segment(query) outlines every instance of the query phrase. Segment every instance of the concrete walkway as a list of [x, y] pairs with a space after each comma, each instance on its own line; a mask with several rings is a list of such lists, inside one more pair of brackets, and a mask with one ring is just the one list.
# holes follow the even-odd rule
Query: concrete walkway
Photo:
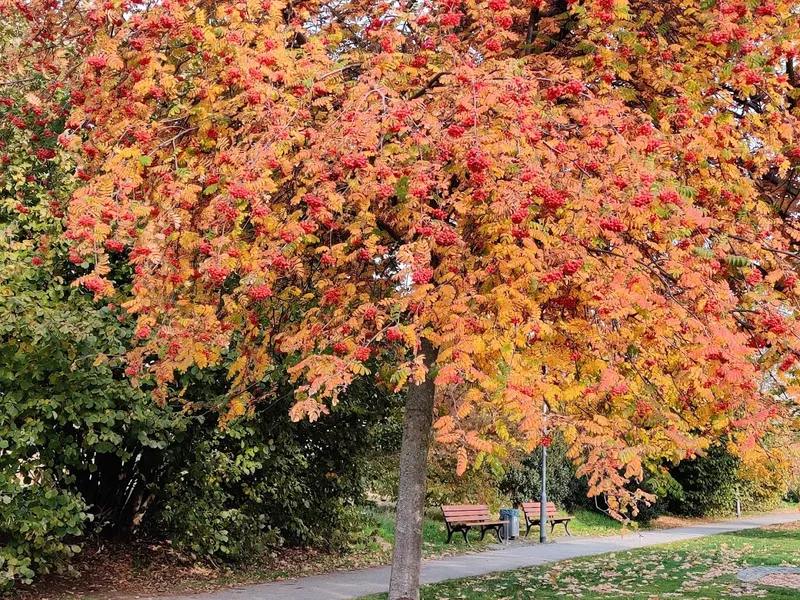
[[[800, 521], [800, 512], [772, 514], [729, 521], [657, 531], [634, 532], [621, 536], [597, 538], [559, 538], [557, 542], [544, 545], [510, 545], [504, 548], [477, 553], [427, 561], [423, 563], [422, 582], [426, 584], [544, 564], [565, 559], [622, 551], [679, 541], [689, 540], [714, 534], [732, 532], [776, 524]], [[345, 600], [387, 591], [390, 572], [389, 566], [355, 571], [341, 572], [286, 581], [245, 586], [189, 597], [176, 597], [172, 600]]]

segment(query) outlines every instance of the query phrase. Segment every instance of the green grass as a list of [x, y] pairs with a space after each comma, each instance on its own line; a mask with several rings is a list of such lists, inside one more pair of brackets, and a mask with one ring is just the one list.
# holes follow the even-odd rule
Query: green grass
[[[446, 543], [447, 538], [446, 527], [440, 511], [436, 509], [431, 509], [426, 512], [423, 528], [423, 555], [428, 556], [438, 556], [485, 549], [497, 541], [491, 532], [487, 532], [484, 540], [480, 541], [480, 532], [472, 531], [469, 536], [470, 546], [465, 545], [461, 534], [454, 535], [451, 545]], [[362, 523], [361, 531], [354, 543], [354, 548], [359, 549], [365, 544], [365, 549], [381, 552], [388, 549], [391, 554], [391, 546], [394, 540], [394, 510], [386, 507], [366, 507], [359, 512]]]
[[[585, 509], [578, 509], [570, 514], [575, 517], [569, 525], [570, 531], [573, 536], [604, 536], [618, 534], [622, 528], [621, 524], [613, 519], [602, 513]], [[565, 534], [563, 525], [556, 525], [554, 532], [554, 537], [563, 537]], [[534, 538], [534, 530], [538, 534], [538, 530], [534, 527], [531, 531], [531, 537]]]
[[[732, 598], [778, 600], [798, 600], [800, 591], [740, 583], [734, 576], [740, 569], [752, 566], [800, 565], [800, 525], [795, 524], [712, 536], [691, 541], [598, 556], [563, 561], [549, 565], [468, 579], [451, 581], [423, 588], [421, 600], [553, 600], [567, 598], [579, 598], [585, 600], [725, 600]], [[386, 595], [369, 597], [373, 600], [382, 600]]]
[[[465, 545], [461, 534], [454, 534], [451, 544], [446, 543], [447, 536], [445, 524], [440, 510], [432, 508], [427, 511], [423, 528], [423, 552], [426, 557], [438, 556], [484, 550], [497, 542], [492, 532], [487, 532], [484, 541], [480, 542], [480, 531], [473, 530], [469, 533], [470, 545]], [[384, 507], [366, 507], [360, 510], [361, 529], [353, 544], [353, 550], [381, 553], [390, 548], [394, 540], [394, 513], [392, 509]], [[573, 536], [600, 536], [618, 534], [621, 528], [619, 523], [600, 513], [583, 509], [571, 514], [575, 517], [570, 524], [570, 530]], [[563, 525], [557, 525], [552, 537], [557, 538], [565, 536]], [[529, 541], [538, 542], [538, 527], [531, 528]], [[524, 536], [525, 530], [523, 521], [520, 534]], [[520, 519], [524, 521], [521, 514]]]

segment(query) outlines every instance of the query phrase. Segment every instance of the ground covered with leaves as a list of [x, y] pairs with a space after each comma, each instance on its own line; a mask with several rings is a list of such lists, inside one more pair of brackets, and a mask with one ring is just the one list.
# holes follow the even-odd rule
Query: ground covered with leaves
[[[35, 600], [70, 598], [108, 598], [142, 596], [211, 590], [228, 586], [388, 564], [391, 560], [392, 545], [394, 538], [394, 513], [390, 507], [362, 507], [355, 517], [358, 525], [346, 547], [337, 551], [327, 551], [311, 548], [299, 549], [287, 548], [259, 557], [256, 561], [229, 566], [216, 566], [206, 561], [193, 560], [164, 543], [102, 544], [87, 544], [84, 552], [73, 561], [74, 572], [61, 575], [44, 576], [31, 586], [14, 589], [14, 599]], [[431, 558], [488, 550], [496, 542], [488, 536], [482, 543], [474, 531], [470, 537], [471, 546], [465, 545], [460, 537], [447, 545], [444, 523], [437, 508], [428, 512], [424, 528], [424, 555]], [[596, 536], [616, 534], [620, 528], [618, 523], [599, 513], [579, 509], [571, 526], [573, 535]], [[538, 541], [538, 530], [532, 529], [529, 543]], [[556, 531], [556, 536], [564, 536], [563, 531]]]
[[[788, 600], [800, 597], [800, 591], [737, 581], [736, 574], [742, 569], [755, 566], [795, 566], [800, 564], [800, 524], [795, 523], [766, 528], [712, 536], [690, 541], [620, 553], [563, 561], [550, 565], [449, 582], [423, 588], [422, 600], [520, 600], [524, 599], [549, 600], [568, 598], [591, 600], [726, 600], [732, 598], [778, 600]], [[378, 600], [386, 596], [374, 596], [371, 600]]]

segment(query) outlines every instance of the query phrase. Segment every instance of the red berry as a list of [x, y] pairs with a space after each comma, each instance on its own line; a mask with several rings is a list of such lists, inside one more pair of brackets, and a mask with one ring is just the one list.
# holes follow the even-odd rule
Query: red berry
[[443, 15], [440, 20], [440, 24], [444, 27], [455, 27], [459, 25], [461, 21], [462, 13], [456, 12], [451, 12]]
[[447, 130], [448, 135], [454, 138], [459, 138], [463, 136], [465, 132], [465, 128], [456, 124], [452, 124]]
[[573, 275], [581, 269], [583, 262], [581, 261], [571, 261], [564, 264], [563, 268], [563, 272], [567, 275]]
[[401, 331], [397, 327], [393, 327], [387, 330], [387, 339], [392, 342], [398, 341], [403, 339], [403, 335]]
[[368, 164], [367, 158], [362, 153], [357, 155], [347, 155], [342, 158], [342, 165], [349, 169], [361, 169], [365, 168]]
[[234, 198], [239, 199], [247, 199], [252, 197], [253, 193], [243, 186], [244, 185], [234, 183], [229, 185], [227, 190], [230, 195]]
[[520, 209], [511, 214], [511, 220], [513, 224], [518, 225], [522, 223], [528, 215], [528, 211], [525, 209]]
[[340, 302], [343, 296], [343, 292], [338, 288], [331, 288], [333, 289], [326, 290], [323, 294], [323, 299], [322, 301], [323, 305], [331, 305], [336, 304]]
[[459, 237], [457, 233], [453, 230], [448, 229], [443, 231], [437, 232], [434, 237], [437, 245], [445, 247], [453, 245], [458, 242]]
[[490, 163], [486, 154], [477, 147], [473, 147], [468, 152], [466, 160], [467, 168], [474, 173], [479, 173], [487, 169]]
[[107, 239], [104, 243], [105, 248], [113, 252], [122, 252], [124, 249], [124, 245], [121, 241], [111, 239]]
[[266, 285], [254, 285], [249, 290], [249, 295], [253, 300], [258, 301], [265, 300], [269, 298], [273, 295], [272, 289]]
[[619, 217], [615, 216], [608, 216], [602, 218], [600, 222], [600, 226], [605, 230], [618, 233], [626, 231], [627, 227], [623, 221]]
[[213, 265], [208, 267], [206, 271], [210, 278], [212, 282], [216, 285], [221, 285], [227, 278], [230, 272], [227, 268], [219, 265]]
[[652, 202], [654, 198], [653, 194], [647, 191], [643, 191], [635, 196], [631, 203], [634, 207], [642, 208], [641, 207], [649, 206]]
[[417, 270], [412, 273], [412, 281], [416, 284], [421, 285], [429, 283], [433, 277], [434, 273], [433, 269], [425, 267]]
[[485, 42], [484, 46], [488, 51], [496, 53], [501, 51], [502, 46], [497, 38], [490, 38]]
[[86, 61], [88, 64], [96, 69], [101, 69], [107, 67], [107, 59], [104, 57], [98, 56], [89, 57]]

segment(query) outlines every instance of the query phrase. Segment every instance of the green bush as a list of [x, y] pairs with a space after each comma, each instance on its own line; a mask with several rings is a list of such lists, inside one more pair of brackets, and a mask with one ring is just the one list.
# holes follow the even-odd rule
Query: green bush
[[668, 499], [669, 511], [674, 514], [688, 516], [706, 516], [730, 512], [735, 506], [737, 479], [739, 460], [727, 452], [723, 446], [718, 445], [710, 448], [705, 456], [699, 456], [692, 460], [685, 460], [670, 470], [671, 475], [680, 487], [680, 491], [672, 493]]
[[[156, 506], [155, 528], [168, 533], [177, 547], [201, 555], [215, 555], [231, 560], [246, 558], [278, 543], [342, 545], [348, 538], [350, 508], [363, 500], [368, 473], [368, 458], [373, 448], [373, 440], [384, 428], [393, 426], [393, 415], [400, 402], [397, 398], [378, 389], [365, 380], [356, 382], [324, 420], [312, 423], [307, 421], [292, 423], [287, 415], [293, 399], [292, 389], [284, 386], [276, 389], [272, 400], [257, 405], [253, 415], [220, 428], [215, 419], [196, 424], [178, 444], [170, 448], [165, 463], [164, 483]], [[283, 374], [275, 374], [276, 380], [285, 380]]]
[[92, 531], [111, 535], [128, 534], [135, 520], [146, 512], [150, 481], [155, 475], [158, 454], [184, 425], [184, 416], [156, 406], [146, 394], [133, 389], [119, 374], [119, 365], [104, 359], [94, 365], [97, 357], [121, 352], [129, 332], [108, 308], [96, 309], [89, 298], [70, 288], [57, 272], [49, 274], [46, 287], [36, 273], [25, 277], [24, 261], [18, 270], [7, 262], [15, 255], [0, 240], [0, 270], [11, 279], [0, 276], [0, 296], [11, 290], [15, 294], [0, 301], [0, 545], [6, 582], [16, 579], [29, 581], [35, 572], [46, 572], [50, 564], [59, 567], [78, 549], [78, 537], [93, 518]]
[[85, 522], [90, 519], [82, 500], [69, 492], [60, 491], [51, 482], [41, 481], [25, 486], [6, 480], [0, 486], [0, 590], [8, 587], [17, 580], [28, 583], [32, 581], [35, 574], [48, 571], [53, 566], [60, 570], [65, 566], [65, 560], [81, 550], [75, 541], [83, 532]]
[[736, 457], [730, 454], [724, 444], [710, 447], [706, 455], [682, 462], [669, 471], [679, 489], [668, 489], [668, 506], [671, 513], [679, 515], [694, 516], [710, 516], [724, 514], [729, 514], [735, 510], [737, 493], [740, 499], [743, 511], [767, 511], [776, 508], [787, 491], [787, 484], [780, 472], [773, 472], [768, 465], [760, 465], [754, 473]]
[[[584, 478], [577, 478], [573, 464], [567, 456], [567, 445], [560, 436], [556, 435], [547, 452], [547, 499], [563, 509], [572, 510], [579, 507], [594, 508], [593, 501], [587, 497], [588, 487]], [[538, 501], [541, 496], [541, 449], [536, 449], [525, 457], [518, 466], [509, 468], [500, 484], [501, 491], [509, 496], [514, 505], [518, 506], [521, 502]]]

